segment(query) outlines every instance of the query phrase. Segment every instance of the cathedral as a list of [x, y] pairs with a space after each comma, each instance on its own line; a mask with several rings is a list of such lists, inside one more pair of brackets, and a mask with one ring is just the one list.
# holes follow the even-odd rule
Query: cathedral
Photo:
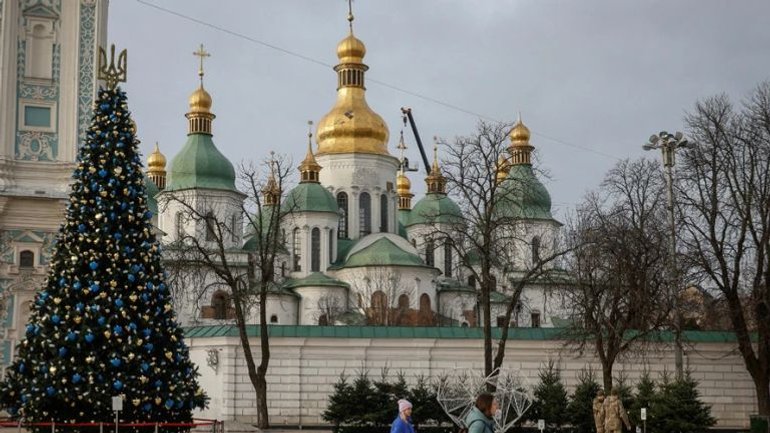
[[[393, 156], [388, 125], [366, 102], [366, 45], [354, 35], [351, 16], [349, 33], [336, 46], [336, 101], [308, 136], [307, 146], [298, 146], [294, 153], [305, 156], [298, 168], [299, 183], [282, 193], [270, 182], [262, 192], [263, 212], [278, 206], [292, 211], [280, 221], [281, 250], [276, 265], [277, 282], [267, 295], [267, 318], [272, 325], [480, 326], [477, 282], [461, 263], [449, 238], [437, 238], [434, 233], [452, 231], [452, 221], [464, 212], [452, 198], [435, 149], [423, 197], [415, 199], [402, 157]], [[3, 46], [0, 55], [0, 197], [0, 296], [3, 316], [0, 322], [2, 364], [9, 363], [14, 345], [23, 337], [29, 303], [44, 280], [56, 233], [62, 217], [77, 150], [89, 122], [96, 89], [97, 48], [106, 44], [106, 1], [21, 0], [0, 2], [0, 28]], [[146, 185], [160, 242], [166, 247], [187, 236], [209, 237], [204, 223], [187, 217], [182, 201], [208, 207], [206, 211], [232, 229], [224, 244], [235, 265], [244, 267], [248, 250], [255, 248], [255, 233], [242, 213], [248, 196], [236, 187], [236, 170], [214, 143], [215, 117], [212, 97], [204, 87], [202, 62], [199, 87], [190, 95], [186, 145], [168, 162], [157, 146], [147, 159]], [[533, 149], [528, 128], [519, 120], [510, 133], [510, 156], [496, 173], [501, 184], [525, 181], [534, 187], [514, 197], [526, 230], [520, 245], [514, 247], [517, 266], [527, 267], [539, 256], [554, 248], [561, 224], [552, 217], [550, 196], [533, 171], [530, 156]], [[212, 279], [191, 283], [183, 278], [177, 282], [175, 304], [180, 322], [186, 326], [234, 323], [234, 315], [228, 288]], [[542, 281], [527, 285], [516, 308], [512, 327], [556, 327], [564, 320], [554, 299], [555, 283]], [[495, 272], [498, 283], [491, 295], [493, 324], [499, 323], [509, 302], [510, 277], [517, 269]], [[257, 306], [249, 312], [249, 322], [258, 322]]]
[[[282, 195], [272, 177], [262, 191], [263, 213], [270, 213], [275, 205], [283, 209], [279, 233], [283, 243], [276, 266], [278, 283], [269, 291], [266, 307], [269, 323], [280, 325], [480, 326], [478, 292], [474, 278], [460, 262], [450, 236], [436, 237], [436, 233], [451, 233], [463, 211], [448, 193], [435, 147], [433, 163], [425, 180], [427, 193], [413, 204], [411, 181], [404, 170], [403, 159], [390, 154], [388, 125], [369, 105], [366, 98], [366, 46], [353, 34], [352, 19], [349, 34], [336, 45], [337, 98], [330, 110], [317, 123], [315, 134], [309, 133], [306, 153], [298, 169], [299, 183]], [[147, 160], [147, 176], [157, 213], [157, 224], [163, 243], [171, 248], [188, 237], [197, 236], [199, 241], [214, 240], [204, 218], [192, 218], [188, 206], [195, 206], [197, 215], [207, 214], [233, 231], [222, 242], [234, 264], [246, 263], [245, 254], [256, 246], [257, 236], [242, 213], [247, 195], [236, 188], [236, 171], [213, 142], [214, 118], [212, 96], [204, 89], [202, 65], [200, 85], [189, 98], [187, 143], [168, 165], [157, 147]], [[550, 196], [533, 172], [530, 156], [533, 149], [528, 128], [519, 120], [510, 133], [509, 159], [500, 162], [496, 178], [504, 189], [525, 181], [529, 187], [511, 197], [510, 207], [521, 216], [525, 233], [520, 245], [513, 245], [515, 260], [524, 270], [539, 256], [552, 252], [561, 224], [552, 217]], [[231, 323], [234, 319], [228, 288], [211, 278], [179, 288], [175, 304], [182, 323], [187, 326]], [[562, 320], [550, 297], [553, 281], [526, 286], [514, 315], [513, 326], [550, 327]], [[493, 324], [501, 321], [510, 298], [505, 294], [509, 284], [501, 272], [495, 272], [499, 285], [491, 294]], [[249, 321], [256, 324], [259, 316], [255, 306]], [[506, 269], [506, 275], [516, 275], [516, 269]], [[264, 214], [253, 219], [262, 222]]]

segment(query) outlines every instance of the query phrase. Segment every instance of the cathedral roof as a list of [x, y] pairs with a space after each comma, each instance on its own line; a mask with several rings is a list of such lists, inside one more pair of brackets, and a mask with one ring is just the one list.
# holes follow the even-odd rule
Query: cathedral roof
[[553, 220], [551, 212], [551, 198], [547, 190], [534, 173], [531, 164], [518, 164], [511, 167], [508, 175], [501, 185], [501, 191], [504, 195], [503, 200], [498, 207], [507, 217], [532, 219]]
[[194, 188], [227, 190], [228, 191], [236, 191], [235, 182], [235, 172], [232, 164], [215, 146], [210, 135], [194, 133], [188, 135], [186, 144], [173, 159], [171, 164], [170, 177], [166, 190], [170, 191]]
[[[414, 249], [407, 241], [395, 234], [390, 234], [376, 233], [363, 238], [352, 249], [341, 268], [346, 268], [372, 266], [393, 266], [424, 267], [428, 268], [421, 259], [415, 252], [409, 251]], [[398, 245], [398, 243], [403, 243], [403, 245]]]
[[307, 182], [299, 184], [289, 192], [283, 204], [283, 208], [286, 213], [301, 212], [320, 212], [339, 213], [339, 208], [336, 200], [330, 192], [318, 183]]
[[288, 289], [293, 289], [303, 287], [335, 287], [350, 288], [349, 284], [345, 282], [328, 276], [320, 272], [314, 272], [303, 278], [294, 279], [290, 279], [285, 282], [282, 287]]
[[160, 192], [158, 187], [145, 173], [144, 176], [145, 186], [147, 197], [147, 204], [148, 208], [154, 215], [158, 215], [158, 208], [157, 201], [154, 197]]
[[419, 200], [410, 213], [408, 220], [403, 224], [407, 227], [417, 224], [454, 223], [460, 223], [462, 213], [458, 205], [449, 197], [445, 194], [437, 193], [429, 193]]

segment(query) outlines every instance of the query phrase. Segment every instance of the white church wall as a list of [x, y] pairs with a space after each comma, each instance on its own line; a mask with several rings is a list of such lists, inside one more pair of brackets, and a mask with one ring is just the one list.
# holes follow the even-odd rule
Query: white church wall
[[[297, 316], [298, 302], [297, 298], [287, 294], [268, 294], [267, 299], [266, 317], [269, 323], [283, 325], [297, 325]], [[260, 323], [258, 306], [255, 306], [251, 314], [256, 319], [254, 323]]]
[[388, 218], [387, 231], [391, 233], [396, 232], [397, 220], [395, 186], [396, 172], [398, 168], [398, 160], [392, 156], [352, 153], [347, 154], [320, 154], [316, 156], [317, 161], [323, 168], [320, 172], [319, 178], [322, 185], [331, 191], [335, 197], [341, 192], [345, 192], [348, 196], [348, 236], [351, 240], [360, 238], [359, 215], [359, 198], [361, 193], [366, 192], [371, 196], [371, 233], [380, 232], [381, 209], [380, 198], [381, 194], [386, 194], [388, 206], [387, 213]]
[[[308, 426], [325, 424], [321, 418], [334, 384], [342, 373], [353, 377], [362, 367], [377, 375], [386, 366], [393, 375], [401, 371], [410, 384], [414, 384], [419, 376], [433, 377], [459, 369], [482, 369], [483, 339], [325, 338], [271, 338], [271, 361], [267, 376], [270, 419], [272, 425], [299, 425]], [[686, 354], [686, 362], [698, 384], [703, 401], [711, 406], [713, 415], [718, 419], [717, 427], [747, 428], [749, 414], [756, 411], [753, 386], [740, 357], [730, 343], [695, 343]], [[199, 363], [204, 383], [219, 381], [225, 386], [214, 385], [206, 390], [211, 398], [220, 398], [224, 405], [219, 413], [209, 408], [205, 416], [244, 423], [256, 422], [256, 402], [237, 339], [231, 338], [193, 338], [187, 340], [195, 361], [211, 348], [223, 348], [225, 366], [222, 375]], [[536, 340], [509, 340], [504, 366], [519, 370], [534, 386], [537, 382], [538, 370], [549, 360], [557, 361], [569, 393], [576, 387], [579, 372], [589, 366], [601, 372], [599, 361], [591, 356], [579, 356], [565, 350], [562, 341]], [[663, 371], [671, 371], [674, 365], [673, 352], [668, 347], [661, 347], [642, 356], [620, 361], [615, 367], [615, 372], [625, 374], [630, 384], [635, 383], [647, 368], [656, 380]], [[259, 352], [256, 337], [252, 341], [255, 357]]]
[[347, 296], [348, 289], [340, 287], [306, 286], [293, 289], [302, 297], [299, 303], [299, 317], [298, 325], [317, 325], [320, 317], [324, 314], [334, 313], [339, 314], [348, 310], [349, 302]]

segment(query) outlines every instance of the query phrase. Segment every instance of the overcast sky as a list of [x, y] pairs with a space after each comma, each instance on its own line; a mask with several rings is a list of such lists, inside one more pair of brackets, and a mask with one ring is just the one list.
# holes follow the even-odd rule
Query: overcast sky
[[[367, 45], [367, 96], [370, 106], [383, 117], [390, 127], [389, 147], [393, 155], [401, 127], [400, 106], [411, 106], [424, 142], [435, 134], [447, 138], [472, 132], [479, 116], [513, 122], [519, 111], [533, 134], [531, 142], [540, 152], [540, 164], [551, 173], [546, 182], [558, 216], [572, 208], [618, 159], [642, 155], [641, 146], [653, 132], [682, 130], [682, 114], [701, 98], [723, 92], [738, 100], [770, 75], [770, 1], [690, 0], [686, 1], [548, 0], [473, 1], [355, 0], [355, 34]], [[213, 96], [215, 144], [231, 161], [262, 160], [270, 150], [290, 154], [297, 162], [305, 155], [307, 119], [317, 122], [334, 104], [336, 77], [329, 65], [336, 64], [335, 46], [347, 33], [346, 0], [164, 0], [112, 0], [109, 7], [109, 41], [129, 50], [129, 81], [125, 86], [145, 155], [157, 140], [169, 161], [185, 143], [187, 98], [197, 86], [197, 59], [191, 54], [201, 42], [212, 55], [206, 62], [205, 86]], [[410, 160], [420, 160], [411, 133], [407, 131]], [[412, 175], [414, 190], [424, 191], [422, 171]], [[141, 3], [150, 3], [206, 23], [205, 25]], [[313, 59], [306, 60], [249, 40], [256, 40]], [[462, 108], [465, 112], [429, 100]]]

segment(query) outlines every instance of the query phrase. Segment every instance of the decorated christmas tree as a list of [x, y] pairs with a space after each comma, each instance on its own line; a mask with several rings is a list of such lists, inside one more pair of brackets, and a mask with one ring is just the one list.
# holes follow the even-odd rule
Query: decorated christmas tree
[[[160, 247], [153, 232], [135, 130], [127, 107], [126, 94], [116, 87], [114, 61], [106, 88], [100, 88], [86, 142], [79, 149], [65, 221], [60, 228], [46, 284], [35, 297], [26, 331], [26, 338], [18, 347], [18, 353], [0, 386], [1, 405], [14, 416], [32, 422], [109, 422], [112, 418], [111, 397], [122, 395], [124, 402], [120, 418], [125, 421], [191, 421], [193, 409], [205, 407], [206, 399], [197, 382], [198, 371], [190, 360], [181, 329], [176, 321], [160, 258]], [[123, 53], [121, 69], [125, 72], [125, 57]]]

